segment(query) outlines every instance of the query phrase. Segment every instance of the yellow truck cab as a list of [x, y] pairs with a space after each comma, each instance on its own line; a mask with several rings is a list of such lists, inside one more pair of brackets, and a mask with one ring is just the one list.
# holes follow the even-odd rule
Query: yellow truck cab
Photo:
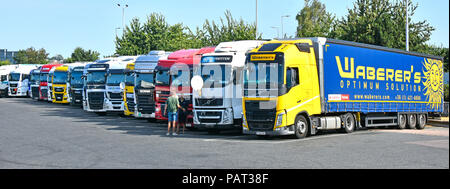
[[133, 116], [134, 114], [135, 107], [134, 92], [134, 85], [135, 81], [134, 72], [135, 63], [131, 63], [127, 64], [125, 72], [126, 75], [125, 80], [125, 89], [123, 90], [124, 106], [124, 115], [127, 116]]
[[294, 125], [297, 115], [304, 115], [305, 118], [309, 115], [318, 114], [321, 112], [317, 70], [314, 51], [308, 53], [299, 51], [299, 43], [308, 48], [313, 45], [311, 40], [305, 39], [300, 40], [278, 41], [271, 41], [251, 51], [247, 56], [247, 60], [244, 75], [244, 85], [243, 110], [244, 114], [243, 127], [243, 132], [248, 134], [265, 135], [283, 135], [294, 134]]
[[69, 103], [68, 98], [67, 84], [68, 76], [68, 71], [69, 67], [65, 65], [64, 65], [56, 68], [55, 67], [54, 73], [52, 77], [52, 102], [55, 103], [62, 103], [64, 104]]
[[294, 135], [298, 138], [303, 138], [309, 135], [313, 135], [322, 130], [339, 130], [343, 132], [350, 133], [359, 128], [366, 127], [391, 126], [400, 129], [423, 129], [426, 124], [428, 113], [443, 112], [443, 92], [442, 88], [443, 84], [443, 58], [425, 54], [384, 47], [340, 40], [317, 37], [274, 41], [267, 42], [247, 54], [244, 71], [243, 122], [243, 133], [261, 136], [286, 135]]

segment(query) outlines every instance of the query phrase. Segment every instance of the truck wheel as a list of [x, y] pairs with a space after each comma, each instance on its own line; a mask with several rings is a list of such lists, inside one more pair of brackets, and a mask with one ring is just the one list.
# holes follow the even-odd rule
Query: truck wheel
[[416, 128], [420, 130], [424, 129], [427, 121], [427, 118], [425, 114], [419, 114], [417, 118], [417, 123]]
[[407, 123], [408, 121], [408, 128], [410, 129], [414, 129], [416, 128], [417, 118], [416, 120], [416, 115], [414, 114], [410, 114], [407, 116], [408, 120]]
[[294, 126], [295, 131], [295, 135], [297, 139], [301, 139], [306, 137], [309, 129], [307, 119], [302, 115], [298, 115], [296, 118]]
[[407, 116], [404, 114], [400, 114], [398, 122], [399, 123], [398, 128], [399, 129], [404, 129], [406, 128], [407, 120]]
[[352, 133], [354, 131], [355, 127], [355, 120], [352, 114], [350, 113], [346, 113], [348, 114], [345, 114], [342, 121], [343, 121], [343, 130], [347, 133]]

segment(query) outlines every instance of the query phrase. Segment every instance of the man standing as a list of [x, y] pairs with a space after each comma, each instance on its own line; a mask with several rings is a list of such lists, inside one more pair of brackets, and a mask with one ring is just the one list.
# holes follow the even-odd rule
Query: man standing
[[171, 90], [170, 95], [170, 96], [167, 100], [166, 105], [164, 109], [164, 114], [166, 114], [167, 112], [168, 118], [168, 131], [166, 135], [169, 136], [170, 134], [170, 129], [172, 126], [172, 135], [176, 136], [178, 134], [175, 132], [175, 128], [177, 125], [177, 112], [178, 108], [180, 108], [184, 110], [180, 105], [178, 99], [178, 98], [174, 90]]

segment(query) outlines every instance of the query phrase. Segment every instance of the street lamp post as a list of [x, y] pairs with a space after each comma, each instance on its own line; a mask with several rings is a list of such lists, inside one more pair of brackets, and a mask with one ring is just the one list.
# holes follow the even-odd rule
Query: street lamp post
[[279, 27], [274, 26], [270, 27], [277, 30], [277, 37], [279, 40]]
[[409, 23], [408, 8], [409, 0], [406, 0], [406, 51], [409, 51]]
[[283, 15], [285, 16], [281, 16], [281, 34], [283, 39], [284, 37], [284, 33], [283, 22], [283, 18], [287, 17], [286, 18], [290, 17], [290, 15]]
[[255, 39], [257, 39], [258, 35], [258, 0], [256, 0], [256, 25], [255, 26], [256, 30], [256, 34]]
[[122, 27], [123, 33], [121, 34], [124, 34], [124, 28], [125, 30], [124, 21], [124, 14], [125, 8], [129, 7], [128, 6], [126, 3], [123, 7], [121, 4], [116, 4], [119, 6], [117, 7], [122, 7]]

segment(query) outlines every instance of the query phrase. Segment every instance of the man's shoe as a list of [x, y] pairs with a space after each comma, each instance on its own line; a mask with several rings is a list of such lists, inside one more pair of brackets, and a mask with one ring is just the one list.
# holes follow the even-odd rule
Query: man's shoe
[[170, 136], [170, 135], [169, 131], [167, 134], [166, 132], [166, 136]]
[[174, 136], [175, 136], [179, 135], [176, 133], [171, 134]]

